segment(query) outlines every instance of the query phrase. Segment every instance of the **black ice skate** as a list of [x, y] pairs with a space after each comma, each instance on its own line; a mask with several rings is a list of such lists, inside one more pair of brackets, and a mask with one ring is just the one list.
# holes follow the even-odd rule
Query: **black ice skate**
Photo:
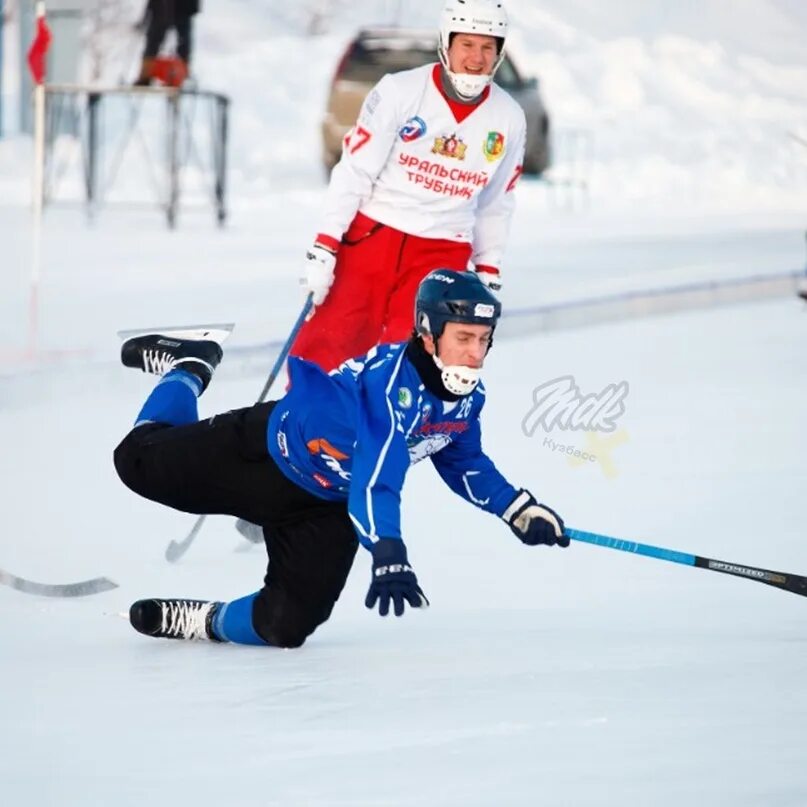
[[231, 331], [231, 325], [213, 328], [179, 329], [174, 330], [166, 329], [159, 333], [145, 333], [126, 339], [121, 349], [121, 360], [124, 366], [141, 369], [145, 372], [159, 375], [163, 375], [176, 368], [185, 370], [192, 373], [200, 379], [203, 392], [210, 382], [213, 372], [220, 362], [223, 354], [221, 344]]
[[212, 622], [216, 612], [221, 603], [201, 600], [181, 599], [143, 599], [132, 604], [129, 615], [131, 625], [140, 633], [158, 638], [221, 641], [212, 631]]

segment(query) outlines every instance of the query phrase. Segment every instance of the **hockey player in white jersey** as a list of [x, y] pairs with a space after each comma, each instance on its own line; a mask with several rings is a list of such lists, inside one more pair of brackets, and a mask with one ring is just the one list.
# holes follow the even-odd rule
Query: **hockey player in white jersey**
[[306, 258], [305, 282], [317, 308], [301, 332], [291, 354], [313, 361], [327, 371], [380, 343], [403, 341], [411, 334], [413, 303], [419, 283], [436, 264], [459, 272], [473, 268], [493, 291], [501, 287], [501, 265], [514, 204], [513, 191], [522, 170], [526, 125], [522, 108], [492, 80], [503, 56], [509, 22], [501, 2], [494, 0], [449, 0], [444, 7], [439, 34], [439, 63], [384, 76], [367, 97], [355, 125], [345, 137], [342, 158], [333, 170], [318, 235]]

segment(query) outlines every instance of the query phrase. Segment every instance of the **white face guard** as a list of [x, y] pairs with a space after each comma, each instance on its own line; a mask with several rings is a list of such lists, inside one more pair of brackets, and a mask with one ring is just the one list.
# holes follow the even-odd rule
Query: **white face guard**
[[471, 393], [476, 387], [480, 379], [481, 369], [458, 365], [445, 365], [439, 357], [435, 354], [433, 358], [437, 366], [441, 371], [441, 376], [443, 384], [450, 393], [460, 396], [465, 396]]
[[467, 74], [455, 73], [448, 69], [447, 64], [443, 61], [441, 53], [441, 58], [447, 75], [455, 91], [461, 100], [470, 101], [478, 97], [491, 82], [493, 78], [493, 74]]

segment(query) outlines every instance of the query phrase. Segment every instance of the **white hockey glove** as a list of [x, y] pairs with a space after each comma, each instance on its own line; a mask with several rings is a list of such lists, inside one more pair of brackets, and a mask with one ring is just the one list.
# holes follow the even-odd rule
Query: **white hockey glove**
[[547, 544], [568, 547], [570, 540], [564, 531], [564, 523], [562, 518], [553, 510], [546, 505], [539, 504], [529, 492], [521, 489], [501, 517], [521, 541], [528, 545]]
[[498, 268], [488, 265], [479, 264], [473, 268], [480, 279], [491, 291], [498, 292], [502, 287], [502, 281], [501, 274]]
[[323, 303], [334, 280], [334, 272], [336, 261], [336, 253], [321, 244], [316, 243], [306, 252], [305, 274], [301, 282], [306, 286], [306, 293], [311, 293], [313, 305], [318, 306]]

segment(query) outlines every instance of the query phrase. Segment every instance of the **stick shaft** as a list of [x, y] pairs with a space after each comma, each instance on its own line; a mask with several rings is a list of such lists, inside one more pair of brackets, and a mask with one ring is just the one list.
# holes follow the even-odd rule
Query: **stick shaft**
[[590, 532], [567, 528], [566, 532], [572, 539], [626, 552], [637, 554], [686, 565], [696, 566], [696, 556], [691, 554], [626, 540]]
[[566, 532], [571, 539], [621, 551], [699, 568], [739, 577], [761, 583], [807, 597], [807, 577], [795, 574], [774, 571], [757, 567], [714, 559], [669, 549], [575, 529], [567, 527]]
[[[256, 403], [263, 403], [282, 367], [313, 304], [310, 292], [269, 374]], [[165, 557], [170, 562], [174, 562], [183, 556], [195, 539], [206, 519], [206, 514], [200, 514], [188, 535], [181, 541], [172, 540], [165, 549]]]
[[312, 307], [312, 295], [310, 292], [306, 299], [303, 307], [296, 321], [273, 366], [256, 403], [261, 403], [265, 400], [268, 393], [288, 356], [288, 355], [307, 316]]

